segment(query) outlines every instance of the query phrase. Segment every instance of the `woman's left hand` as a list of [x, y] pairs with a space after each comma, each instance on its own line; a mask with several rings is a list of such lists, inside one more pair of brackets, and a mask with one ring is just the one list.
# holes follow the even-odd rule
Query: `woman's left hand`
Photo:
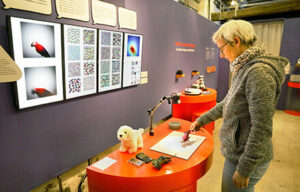
[[237, 189], [238, 188], [246, 188], [248, 185], [249, 181], [249, 177], [245, 177], [240, 174], [239, 172], [235, 171], [235, 172], [233, 176], [233, 182]]

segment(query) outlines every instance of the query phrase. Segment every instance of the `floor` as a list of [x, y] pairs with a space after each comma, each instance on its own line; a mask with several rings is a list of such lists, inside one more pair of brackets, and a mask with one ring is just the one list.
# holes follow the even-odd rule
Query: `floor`
[[[256, 186], [255, 192], [300, 192], [300, 184], [299, 180], [300, 176], [300, 117], [290, 115], [282, 111], [276, 111], [274, 117], [273, 136], [274, 158], [271, 162], [270, 167], [260, 182]], [[216, 121], [214, 133], [215, 148], [214, 151], [213, 163], [207, 174], [197, 181], [197, 192], [205, 191], [208, 192], [220, 192], [222, 173], [224, 158], [220, 152], [220, 142], [218, 137], [220, 128], [222, 123], [222, 119], [217, 121]]]

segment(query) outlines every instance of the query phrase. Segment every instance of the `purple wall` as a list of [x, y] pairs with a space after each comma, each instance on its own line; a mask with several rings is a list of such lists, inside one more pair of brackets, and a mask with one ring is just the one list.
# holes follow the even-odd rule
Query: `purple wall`
[[217, 87], [218, 92], [217, 97], [217, 102], [221, 102], [225, 97], [227, 94], [229, 87], [229, 74], [230, 68], [229, 61], [223, 58], [222, 59], [220, 58], [219, 62], [219, 66]]
[[293, 68], [295, 64], [300, 57], [299, 50], [300, 52], [300, 42], [299, 44], [300, 38], [299, 34], [300, 28], [300, 18], [294, 18], [292, 19], [285, 19], [284, 22], [284, 26], [281, 44], [280, 55], [286, 57], [290, 60], [291, 66], [291, 68]]
[[[286, 57], [290, 60], [291, 68], [291, 72], [293, 73], [300, 74], [294, 70], [294, 67], [300, 57], [300, 38], [299, 34], [300, 28], [300, 18], [292, 18], [290, 19], [285, 19], [284, 22], [284, 26], [281, 44], [280, 55]], [[292, 109], [296, 103], [292, 101], [288, 101], [288, 99], [292, 99], [292, 98], [289, 93], [289, 89], [287, 86], [287, 81], [289, 81], [290, 75], [287, 75], [284, 83], [282, 87], [281, 95], [278, 103], [277, 108], [282, 110], [287, 109]]]
[[[122, 125], [126, 124], [136, 128], [149, 126], [149, 118], [146, 114], [147, 110], [152, 107], [165, 95], [169, 95], [173, 92], [178, 92], [195, 82], [196, 78], [190, 76], [192, 69], [200, 70], [204, 74], [205, 66], [219, 63], [217, 52], [214, 59], [205, 60], [205, 47], [213, 47], [217, 50], [211, 41], [211, 36], [218, 26], [172, 0], [139, 0], [107, 1], [136, 11], [138, 15], [138, 31], [119, 30], [115, 27], [92, 25], [92, 21], [84, 22], [68, 19], [56, 19], [55, 1], [53, 0], [53, 13], [49, 16], [17, 10], [0, 10], [0, 45], [9, 53], [9, 45], [6, 20], [6, 16], [12, 16], [61, 23], [142, 34], [144, 38], [143, 46], [142, 71], [148, 71], [149, 77], [147, 84], [112, 91], [74, 99], [53, 104], [49, 104], [18, 111], [16, 110], [13, 89], [13, 83], [0, 83], [0, 90], [1, 105], [0, 110], [0, 188], [6, 192], [27, 191], [56, 176], [60, 173], [71, 168], [93, 156], [118, 143], [116, 136], [117, 129]], [[175, 41], [196, 44], [195, 52], [189, 53], [175, 51]], [[155, 115], [155, 122], [171, 114], [171, 106], [165, 103], [157, 111]], [[208, 87], [217, 88], [217, 72], [205, 76], [205, 82]], [[186, 77], [175, 81], [175, 74], [178, 69], [185, 71]], [[0, 6], [4, 5], [0, 1]]]

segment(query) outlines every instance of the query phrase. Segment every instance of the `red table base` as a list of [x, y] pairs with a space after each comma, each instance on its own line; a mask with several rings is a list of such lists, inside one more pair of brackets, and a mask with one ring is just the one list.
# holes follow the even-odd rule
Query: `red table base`
[[286, 113], [297, 116], [300, 116], [300, 111], [286, 110], [284, 110]]
[[[211, 94], [202, 94], [194, 96], [184, 94], [184, 92], [181, 93], [180, 98], [181, 103], [179, 104], [173, 104], [172, 107], [172, 115], [173, 117], [182, 119], [190, 121], [194, 121], [203, 114], [213, 108], [216, 104], [217, 93], [215, 89], [207, 88], [210, 93]], [[205, 129], [211, 134], [213, 134], [214, 126], [214, 122], [212, 122], [204, 126], [204, 130]]]
[[209, 169], [212, 163], [214, 141], [212, 135], [207, 132], [204, 128], [194, 134], [206, 137], [206, 138], [188, 160], [183, 159], [176, 157], [172, 158], [171, 162], [162, 166], [160, 170], [154, 168], [151, 163], [145, 164], [140, 167], [137, 167], [128, 163], [128, 160], [135, 156], [138, 152], [143, 152], [151, 158], [156, 159], [162, 155], [169, 156], [165, 154], [151, 150], [150, 148], [173, 131], [169, 127], [169, 122], [173, 122], [176, 121], [181, 123], [181, 128], [176, 131], [185, 132], [190, 128], [191, 122], [184, 120], [175, 118], [171, 118], [157, 127], [154, 128], [154, 136], [150, 136], [148, 132], [143, 135], [144, 147], [136, 152], [131, 154], [127, 152], [120, 152], [119, 149], [106, 156], [117, 161], [105, 170], [102, 170], [92, 165], [87, 168], [87, 175], [89, 190], [91, 192], [171, 192], [196, 192], [197, 188], [197, 180], [203, 176]]
[[284, 110], [286, 113], [297, 116], [300, 116], [299, 106], [300, 88], [300, 83], [298, 82], [292, 82], [288, 81], [287, 83], [288, 87], [292, 87], [289, 89], [296, 89], [296, 91], [291, 91], [288, 97], [288, 102], [286, 108], [288, 108]]

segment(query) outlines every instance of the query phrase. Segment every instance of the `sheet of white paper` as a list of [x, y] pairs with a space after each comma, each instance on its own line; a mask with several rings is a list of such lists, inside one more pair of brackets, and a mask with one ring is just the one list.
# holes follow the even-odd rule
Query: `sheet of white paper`
[[103, 159], [99, 161], [94, 164], [93, 165], [93, 166], [102, 170], [104, 170], [113, 164], [116, 163], [116, 160], [112, 159], [108, 157], [107, 157], [103, 158]]
[[190, 157], [196, 150], [205, 139], [206, 137], [191, 134], [189, 135], [190, 137], [188, 141], [183, 143], [182, 138], [184, 134], [183, 132], [174, 131], [158, 142], [158, 143], [151, 147], [151, 150], [157, 151], [163, 153], [181, 158], [187, 160], [190, 158]]

